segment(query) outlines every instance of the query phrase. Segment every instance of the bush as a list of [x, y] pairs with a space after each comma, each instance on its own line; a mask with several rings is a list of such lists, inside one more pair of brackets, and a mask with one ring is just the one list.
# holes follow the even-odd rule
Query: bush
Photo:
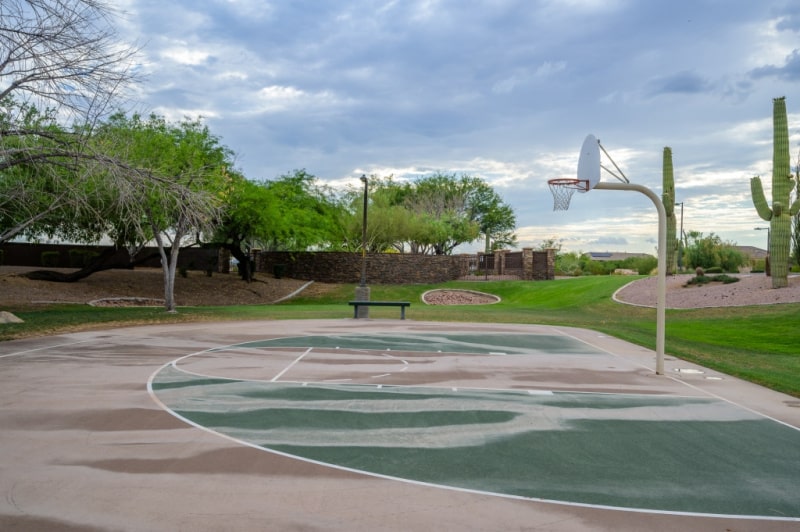
[[745, 264], [745, 256], [735, 248], [735, 244], [728, 242], [723, 242], [720, 237], [713, 233], [704, 237], [702, 232], [690, 231], [688, 237], [690, 242], [684, 251], [684, 262], [691, 268], [701, 267], [707, 269], [718, 267], [720, 271], [737, 272], [739, 267]]
[[636, 269], [640, 275], [650, 275], [657, 267], [658, 262], [656, 257], [648, 257], [646, 258], [640, 258], [635, 261]]
[[706, 268], [705, 273], [712, 274], [710, 273], [717, 274], [721, 274], [723, 273], [723, 269], [721, 267], [717, 266], [713, 266], [713, 267]]
[[685, 286], [696, 285], [701, 285], [706, 284], [712, 282], [720, 282], [724, 284], [728, 284], [740, 281], [739, 277], [733, 277], [723, 274], [719, 275], [708, 276], [706, 275], [699, 275], [692, 278], [688, 280]]
[[68, 251], [69, 257], [69, 266], [75, 268], [83, 268], [90, 264], [99, 254], [95, 251], [83, 249], [71, 249]]
[[58, 251], [43, 251], [40, 256], [41, 263], [43, 267], [58, 267], [60, 260], [60, 255]]

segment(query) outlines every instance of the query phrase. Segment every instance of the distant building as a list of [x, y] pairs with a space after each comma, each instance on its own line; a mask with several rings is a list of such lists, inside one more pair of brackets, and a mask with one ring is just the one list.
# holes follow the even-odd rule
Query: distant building
[[768, 255], [768, 251], [757, 247], [751, 246], [735, 246], [735, 249], [744, 255], [752, 260], [764, 259]]
[[600, 261], [622, 261], [631, 258], [644, 258], [653, 257], [652, 255], [644, 253], [607, 252], [588, 252], [584, 254], [589, 256], [591, 260]]

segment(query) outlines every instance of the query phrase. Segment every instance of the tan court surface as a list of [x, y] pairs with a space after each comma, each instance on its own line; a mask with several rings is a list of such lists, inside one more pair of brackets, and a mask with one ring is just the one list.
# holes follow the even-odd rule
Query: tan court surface
[[[625, 394], [721, 399], [793, 432], [800, 427], [798, 400], [667, 356], [665, 376], [654, 376], [654, 352], [591, 331], [537, 326], [423, 323], [408, 320], [347, 320], [271, 321], [122, 328], [0, 343], [0, 507], [0, 530], [525, 530], [558, 531], [611, 530], [788, 531], [800, 528], [798, 519], [736, 517], [618, 509], [498, 496], [379, 477], [271, 453], [188, 423], [164, 409], [160, 398], [148, 391], [148, 382], [164, 365], [193, 353], [203, 353], [184, 362], [182, 367], [199, 375], [266, 381], [341, 382], [370, 385]], [[445, 332], [494, 335], [539, 334], [571, 337], [605, 356], [465, 357], [430, 356], [399, 365], [396, 357], [343, 363], [322, 358], [291, 363], [294, 356], [264, 358], [258, 350], [218, 348], [273, 338], [336, 335], [393, 335], [401, 337]]]

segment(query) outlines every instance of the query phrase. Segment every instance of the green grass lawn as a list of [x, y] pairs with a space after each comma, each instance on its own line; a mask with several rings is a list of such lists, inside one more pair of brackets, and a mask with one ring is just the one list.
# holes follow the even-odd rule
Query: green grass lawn
[[[590, 328], [655, 350], [655, 310], [616, 303], [611, 298], [614, 291], [636, 278], [615, 276], [596, 276], [563, 280], [534, 282], [522, 281], [449, 282], [437, 285], [371, 285], [371, 299], [376, 300], [407, 300], [413, 303], [406, 318], [419, 321], [548, 324]], [[800, 322], [800, 303], [790, 304], [667, 311], [666, 354], [700, 364], [800, 398]], [[63, 305], [34, 308], [6, 308], [26, 323], [0, 325], [0, 340], [51, 334], [72, 330], [127, 325], [222, 320], [351, 318], [353, 309], [345, 303], [354, 297], [354, 285], [342, 285], [333, 291], [318, 297], [301, 297], [276, 305], [221, 307], [182, 307], [176, 315], [152, 308], [97, 308], [80, 305]], [[426, 306], [419, 299], [424, 292], [436, 288], [461, 288], [484, 291], [500, 296], [502, 301], [494, 305]], [[399, 318], [399, 308], [370, 308], [371, 318]]]

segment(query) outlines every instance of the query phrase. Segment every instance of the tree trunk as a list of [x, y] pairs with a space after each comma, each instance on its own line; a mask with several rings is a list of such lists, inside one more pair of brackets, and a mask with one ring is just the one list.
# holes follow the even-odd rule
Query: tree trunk
[[250, 257], [248, 253], [242, 251], [240, 243], [235, 243], [225, 246], [230, 251], [232, 256], [237, 259], [238, 263], [237, 267], [237, 271], [240, 277], [248, 283], [253, 280], [253, 270]]
[[[180, 240], [177, 234], [176, 238], [171, 247], [169, 256], [165, 267], [163, 263], [161, 264], [165, 274], [165, 308], [167, 312], [173, 313], [177, 312], [174, 293], [175, 279], [180, 248], [178, 244]], [[161, 256], [167, 257], [166, 252]]]
[[88, 265], [78, 271], [67, 273], [49, 270], [37, 270], [25, 273], [23, 276], [32, 280], [38, 280], [54, 282], [62, 282], [69, 283], [78, 281], [87, 277], [94, 273], [111, 269], [129, 269], [152, 258], [155, 254], [144, 256], [132, 261], [127, 249], [120, 249], [110, 248], [105, 250], [93, 261]]

